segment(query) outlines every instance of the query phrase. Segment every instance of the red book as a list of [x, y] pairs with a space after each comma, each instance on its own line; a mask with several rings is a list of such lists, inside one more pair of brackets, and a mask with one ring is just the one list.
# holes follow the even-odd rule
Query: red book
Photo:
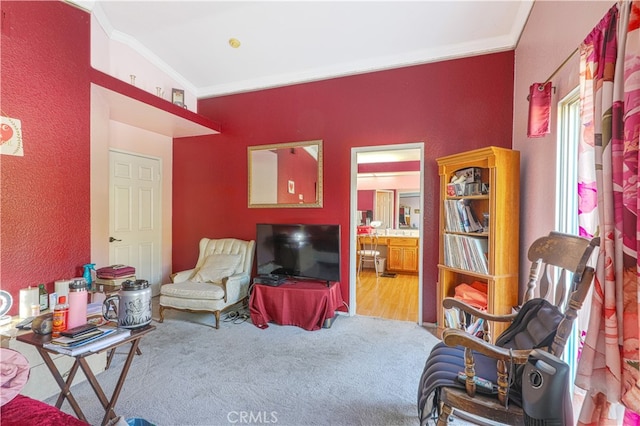
[[100, 268], [96, 270], [96, 274], [98, 278], [111, 279], [128, 276], [135, 275], [135, 268], [130, 266], [124, 265], [112, 265], [106, 267]]

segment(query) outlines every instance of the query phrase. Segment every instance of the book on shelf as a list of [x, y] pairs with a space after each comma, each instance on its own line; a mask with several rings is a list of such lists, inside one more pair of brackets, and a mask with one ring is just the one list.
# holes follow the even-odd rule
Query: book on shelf
[[467, 326], [466, 331], [470, 334], [474, 335], [478, 337], [483, 337], [484, 333], [484, 319], [482, 318], [475, 318], [475, 319], [471, 324]]
[[45, 348], [65, 355], [74, 356], [89, 352], [95, 352], [108, 346], [123, 340], [130, 336], [130, 330], [118, 328], [100, 327], [99, 329], [103, 331], [103, 333], [97, 336], [92, 340], [80, 345], [68, 347], [57, 344], [52, 341], [48, 343], [42, 344]]
[[463, 330], [472, 335], [482, 338], [484, 335], [485, 327], [484, 329], [485, 322], [483, 318], [476, 318], [471, 315], [465, 313], [456, 308], [444, 309], [445, 327], [459, 329]]
[[471, 207], [471, 200], [459, 199], [457, 200], [445, 200], [444, 204], [445, 208], [445, 227], [448, 232], [481, 232], [485, 229], [478, 220], [475, 213]]
[[459, 215], [462, 219], [462, 227], [465, 232], [471, 232], [472, 227], [471, 220], [472, 220], [464, 200], [457, 200], [456, 207], [459, 211]]
[[445, 322], [445, 327], [451, 328], [460, 329], [460, 325], [459, 314], [458, 310], [454, 308], [450, 309], [446, 309], [444, 310]]
[[475, 214], [468, 203], [465, 203], [464, 208], [467, 217], [469, 230], [469, 231], [466, 232], [480, 232], [484, 229], [483, 228], [481, 224], [477, 219], [476, 215]]
[[488, 242], [487, 238], [452, 234], [444, 234], [444, 255], [445, 265], [456, 268], [480, 273], [484, 274], [488, 274]]

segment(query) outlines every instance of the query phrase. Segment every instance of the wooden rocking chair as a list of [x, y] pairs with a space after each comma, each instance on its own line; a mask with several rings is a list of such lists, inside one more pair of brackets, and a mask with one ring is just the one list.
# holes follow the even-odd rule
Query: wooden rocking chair
[[[561, 356], [578, 312], [584, 301], [593, 279], [594, 269], [587, 265], [594, 249], [599, 245], [599, 237], [589, 240], [575, 236], [553, 232], [533, 242], [528, 252], [528, 258], [532, 263], [524, 303], [518, 313], [507, 315], [491, 315], [476, 309], [454, 298], [445, 298], [443, 305], [445, 309], [456, 308], [487, 321], [510, 322], [509, 326], [496, 340], [495, 345], [458, 329], [444, 329], [443, 341], [433, 348], [426, 363], [420, 382], [418, 393], [418, 408], [421, 425], [425, 425], [437, 418], [438, 426], [446, 426], [449, 416], [455, 411], [457, 417], [464, 418], [467, 412], [478, 423], [477, 419], [482, 418], [508, 424], [525, 424], [526, 415], [522, 407], [522, 396], [517, 373], [528, 361], [533, 349], [546, 351], [557, 357]], [[487, 379], [492, 385], [492, 391], [477, 387], [475, 378]], [[571, 414], [570, 402], [564, 413], [554, 413], [567, 419]], [[570, 395], [564, 395], [564, 399], [570, 400]]]

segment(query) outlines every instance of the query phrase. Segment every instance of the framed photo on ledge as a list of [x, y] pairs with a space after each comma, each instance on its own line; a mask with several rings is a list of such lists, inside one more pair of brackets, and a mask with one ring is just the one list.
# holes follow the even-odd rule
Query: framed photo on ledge
[[172, 103], [181, 107], [184, 107], [184, 90], [172, 88]]

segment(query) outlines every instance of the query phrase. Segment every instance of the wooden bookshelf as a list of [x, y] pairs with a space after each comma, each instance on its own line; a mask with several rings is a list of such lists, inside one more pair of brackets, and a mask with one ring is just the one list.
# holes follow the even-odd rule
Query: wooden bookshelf
[[[438, 287], [438, 333], [446, 327], [442, 299], [454, 296], [456, 286], [462, 283], [470, 284], [476, 280], [488, 285], [488, 313], [507, 315], [518, 302], [519, 236], [519, 152], [492, 146], [437, 159], [440, 179], [440, 205]], [[474, 231], [462, 224], [453, 224], [455, 204], [467, 206], [466, 212], [476, 218], [481, 228]], [[492, 341], [506, 328], [505, 324], [489, 324]], [[451, 186], [452, 178], [463, 173], [467, 172], [467, 183]], [[478, 266], [478, 261], [487, 262], [482, 267]], [[480, 253], [485, 259], [476, 258]]]

